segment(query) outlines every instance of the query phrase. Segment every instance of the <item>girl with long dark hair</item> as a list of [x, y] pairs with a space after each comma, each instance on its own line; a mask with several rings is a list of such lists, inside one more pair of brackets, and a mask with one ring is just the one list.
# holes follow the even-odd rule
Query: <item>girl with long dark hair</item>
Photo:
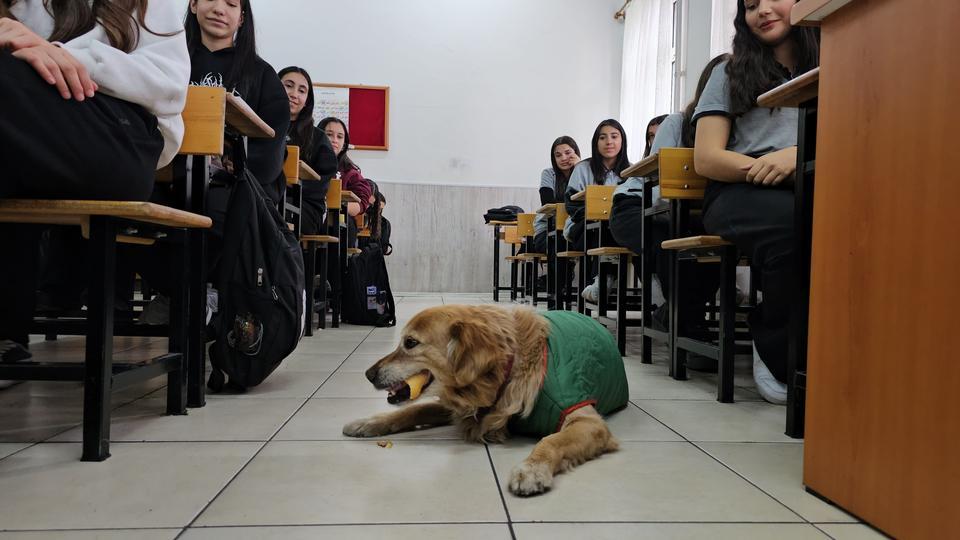
[[[620, 173], [631, 165], [627, 156], [627, 136], [622, 126], [617, 120], [608, 119], [601, 122], [596, 128], [591, 140], [591, 157], [582, 161], [575, 166], [564, 194], [564, 201], [568, 214], [564, 227], [563, 234], [570, 243], [572, 249], [583, 250], [585, 246], [583, 217], [585, 204], [581, 201], [574, 201], [570, 198], [590, 185], [617, 185], [620, 180]], [[596, 302], [599, 287], [595, 279], [592, 284], [587, 286], [581, 293], [587, 301]], [[595, 277], [597, 268], [587, 269], [589, 278]]]
[[[552, 204], [561, 201], [574, 168], [580, 160], [580, 151], [578, 145], [572, 137], [564, 135], [556, 139], [551, 146], [550, 153], [551, 167], [542, 170], [539, 192], [542, 205]], [[538, 253], [546, 253], [547, 220], [544, 215], [538, 214], [534, 222], [535, 234], [533, 252]]]
[[[282, 170], [285, 153], [286, 137], [290, 121], [288, 98], [275, 70], [256, 53], [254, 17], [249, 0], [191, 0], [184, 24], [191, 61], [191, 84], [199, 86], [213, 86], [222, 87], [243, 99], [276, 133], [272, 139], [251, 138], [248, 142], [246, 167], [264, 187], [269, 197], [279, 204], [285, 185]], [[225, 207], [225, 203], [214, 193], [210, 198], [210, 205], [215, 213], [219, 205]]]
[[330, 180], [337, 173], [338, 163], [337, 157], [329, 140], [324, 132], [313, 124], [314, 97], [312, 80], [307, 71], [299, 67], [292, 66], [282, 69], [278, 74], [289, 99], [290, 125], [287, 135], [287, 144], [299, 146], [301, 159], [322, 177], [320, 181], [304, 181], [302, 186], [303, 204], [301, 216], [302, 222], [302, 229], [305, 234], [318, 234], [326, 208], [326, 195]]
[[[189, 59], [179, 17], [171, 3], [145, 0], [104, 0], [92, 3], [63, 0], [0, 0], [0, 119], [0, 198], [36, 198], [146, 200], [151, 192], [156, 169], [169, 163], [179, 148], [183, 134], [182, 112], [189, 78]], [[28, 333], [34, 306], [40, 232], [34, 226], [0, 225], [0, 249], [6, 256], [0, 270], [0, 362], [29, 359]]]
[[819, 56], [817, 30], [791, 27], [790, 12], [796, 0], [739, 0], [735, 23], [733, 58], [714, 69], [692, 117], [696, 128], [695, 165], [698, 173], [711, 179], [705, 195], [703, 220], [706, 231], [732, 241], [760, 270], [763, 301], [750, 315], [749, 321], [754, 341], [754, 379], [762, 396], [772, 403], [785, 403], [787, 372], [787, 326], [793, 280], [794, 197], [789, 185], [797, 163], [797, 109], [769, 109], [757, 107], [756, 100], [759, 95], [815, 67]]
[[369, 198], [372, 192], [370, 185], [363, 177], [360, 169], [348, 156], [350, 141], [349, 133], [346, 124], [340, 119], [333, 117], [327, 117], [320, 121], [318, 128], [326, 134], [338, 158], [338, 176], [342, 181], [342, 189], [351, 191], [360, 198], [360, 203], [352, 202], [348, 203], [348, 214], [352, 217], [366, 211], [369, 204]]
[[[703, 305], [714, 295], [719, 284], [719, 276], [715, 265], [701, 264], [682, 264], [680, 268], [682, 287], [679, 298], [683, 319], [678, 321], [680, 334], [691, 337], [703, 336], [706, 332], [703, 314]], [[720, 55], [710, 60], [701, 72], [694, 98], [682, 112], [656, 117], [648, 125], [648, 135], [654, 131], [654, 136], [645, 150], [644, 157], [658, 153], [661, 148], [682, 147], [693, 148], [695, 134], [689, 121], [715, 67], [728, 59], [728, 55]], [[642, 198], [643, 192], [643, 178], [630, 178], [617, 187], [614, 196], [610, 219], [610, 231], [617, 243], [639, 254], [644, 250], [642, 235], [644, 206]], [[663, 254], [660, 244], [669, 238], [670, 223], [667, 214], [657, 214], [650, 221], [652, 243], [645, 248], [652, 251], [657, 276], [665, 299], [669, 300], [670, 286], [669, 258]], [[693, 369], [699, 368], [716, 371], [716, 362], [692, 353], [688, 356], [687, 367]], [[703, 234], [703, 226], [697, 214], [691, 214], [685, 235]], [[654, 323], [667, 327], [668, 303], [663, 303], [654, 314]], [[654, 186], [650, 206], [657, 206], [660, 202], [660, 186]], [[650, 130], [655, 124], [658, 129]]]

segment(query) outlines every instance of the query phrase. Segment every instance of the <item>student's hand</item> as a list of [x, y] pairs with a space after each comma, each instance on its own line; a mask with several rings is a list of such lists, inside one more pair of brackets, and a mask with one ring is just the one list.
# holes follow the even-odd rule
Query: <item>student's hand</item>
[[16, 51], [23, 48], [41, 45], [48, 42], [35, 33], [22, 23], [13, 19], [7, 18], [0, 18], [0, 49], [6, 49], [12, 51]]
[[757, 158], [752, 164], [744, 166], [742, 170], [746, 171], [746, 182], [758, 185], [772, 186], [777, 185], [787, 179], [792, 178], [796, 168], [797, 148], [793, 146]]
[[85, 67], [71, 54], [67, 50], [45, 41], [40, 45], [22, 48], [14, 52], [13, 56], [29, 63], [47, 83], [55, 85], [64, 99], [75, 99], [82, 102], [85, 98], [93, 97], [98, 88], [96, 84], [90, 77]]

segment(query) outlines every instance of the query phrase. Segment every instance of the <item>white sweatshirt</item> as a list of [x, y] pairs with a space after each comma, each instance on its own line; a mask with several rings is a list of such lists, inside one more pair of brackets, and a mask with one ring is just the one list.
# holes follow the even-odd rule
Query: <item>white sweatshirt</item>
[[[165, 141], [157, 168], [163, 167], [171, 161], [179, 149], [183, 136], [184, 128], [181, 114], [184, 108], [190, 73], [190, 60], [183, 31], [182, 2], [171, 0], [149, 0], [147, 11], [144, 18], [147, 28], [159, 34], [177, 33], [172, 36], [158, 36], [144, 28], [140, 28], [139, 42], [129, 54], [112, 47], [104, 30], [99, 24], [89, 32], [64, 43], [64, 47], [84, 65], [101, 93], [142, 106], [157, 118], [159, 129]], [[18, 0], [11, 8], [11, 13], [21, 22], [42, 37], [48, 38], [53, 30], [53, 16], [45, 9], [43, 0]]]

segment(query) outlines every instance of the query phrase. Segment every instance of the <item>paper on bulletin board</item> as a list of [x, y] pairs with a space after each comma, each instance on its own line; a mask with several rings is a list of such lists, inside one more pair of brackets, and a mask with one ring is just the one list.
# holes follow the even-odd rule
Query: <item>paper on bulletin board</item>
[[349, 125], [349, 115], [350, 93], [349, 88], [324, 87], [314, 87], [314, 122], [317, 123], [324, 118], [329, 117], [334, 117], [343, 121], [345, 125]]

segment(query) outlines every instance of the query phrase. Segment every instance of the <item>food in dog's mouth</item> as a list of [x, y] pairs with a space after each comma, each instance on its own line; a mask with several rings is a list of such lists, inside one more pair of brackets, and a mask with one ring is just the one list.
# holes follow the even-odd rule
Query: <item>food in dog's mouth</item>
[[429, 370], [424, 370], [402, 381], [398, 382], [388, 388], [388, 403], [395, 404], [410, 400], [415, 400], [420, 396], [423, 390], [432, 382], [433, 378]]

